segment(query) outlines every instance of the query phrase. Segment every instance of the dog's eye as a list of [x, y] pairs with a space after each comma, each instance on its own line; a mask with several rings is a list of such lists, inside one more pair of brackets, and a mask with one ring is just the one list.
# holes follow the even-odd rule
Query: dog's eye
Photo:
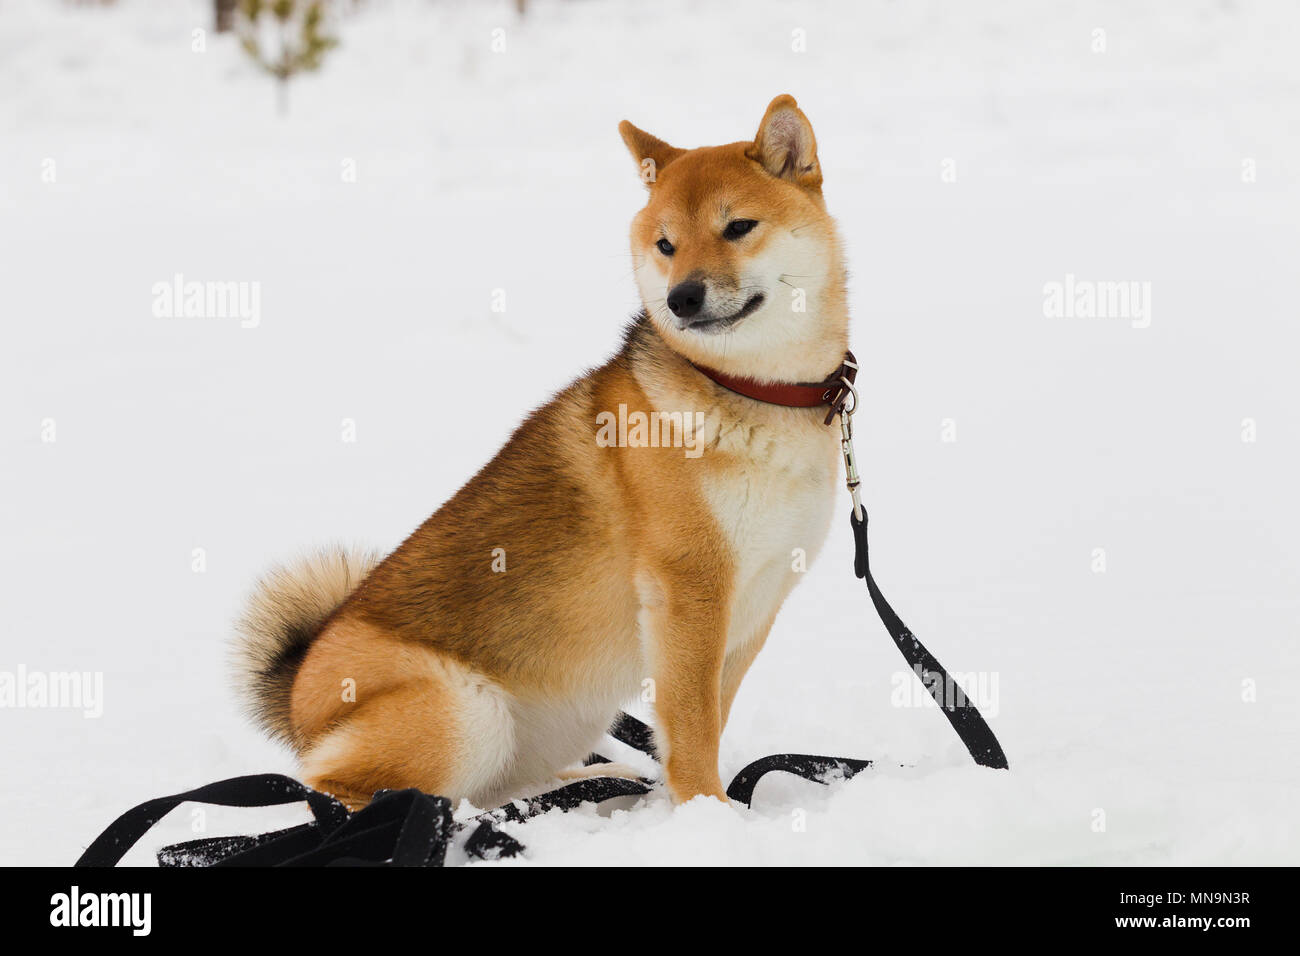
[[731, 240], [737, 239], [747, 234], [757, 225], [757, 221], [748, 219], [740, 219], [729, 222], [725, 228], [723, 234], [724, 238]]
[[666, 256], [671, 256], [675, 251], [674, 247], [667, 239], [661, 238], [656, 244], [659, 251]]

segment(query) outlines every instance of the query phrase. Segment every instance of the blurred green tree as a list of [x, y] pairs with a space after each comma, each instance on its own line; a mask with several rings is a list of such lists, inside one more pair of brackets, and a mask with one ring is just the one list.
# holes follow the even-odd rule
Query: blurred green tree
[[239, 0], [239, 16], [236, 22], [236, 30], [243, 48], [259, 67], [276, 79], [277, 97], [280, 114], [288, 113], [288, 81], [297, 74], [318, 69], [324, 54], [338, 44], [337, 38], [324, 33], [325, 0]]

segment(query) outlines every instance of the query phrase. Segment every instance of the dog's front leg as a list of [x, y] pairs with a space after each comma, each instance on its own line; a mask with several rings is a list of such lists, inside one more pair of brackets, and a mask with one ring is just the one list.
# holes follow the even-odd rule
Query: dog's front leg
[[680, 574], [665, 583], [655, 602], [647, 608], [656, 710], [659, 728], [655, 742], [665, 769], [667, 785], [675, 803], [703, 794], [726, 800], [717, 767], [722, 720], [722, 674], [728, 622], [726, 604], [716, 585], [703, 575], [692, 579]]

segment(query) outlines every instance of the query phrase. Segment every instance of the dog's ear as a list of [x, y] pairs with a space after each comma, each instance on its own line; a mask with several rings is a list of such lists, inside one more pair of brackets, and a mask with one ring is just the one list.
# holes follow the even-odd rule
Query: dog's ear
[[640, 170], [642, 181], [650, 187], [656, 180], [658, 172], [686, 151], [668, 144], [624, 120], [619, 125], [619, 132]]
[[811, 124], [792, 96], [785, 93], [772, 100], [764, 115], [753, 143], [746, 149], [746, 156], [758, 162], [773, 176], [788, 180], [808, 189], [819, 189], [822, 183], [822, 174], [817, 156], [816, 141]]

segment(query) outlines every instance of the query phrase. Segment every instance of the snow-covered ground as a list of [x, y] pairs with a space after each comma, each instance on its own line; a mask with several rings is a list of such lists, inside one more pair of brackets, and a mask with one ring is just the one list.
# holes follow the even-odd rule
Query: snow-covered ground
[[[1011, 773], [974, 768], [936, 709], [900, 706], [900, 660], [849, 569], [852, 543], [842, 524], [791, 600], [740, 693], [722, 745], [724, 779], [755, 757], [784, 749], [880, 758], [882, 769], [824, 788], [788, 777], [763, 782], [752, 811], [700, 800], [675, 809], [658, 794], [626, 810], [551, 815], [527, 824], [528, 861], [545, 864], [1299, 863], [1300, 546], [1297, 256], [1300, 252], [1300, 11], [1291, 2], [848, 3], [536, 2], [520, 23], [510, 2], [366, 2], [343, 18], [321, 73], [293, 82], [288, 117], [232, 38], [209, 33], [199, 53], [191, 31], [211, 26], [208, 1], [123, 0], [111, 8], [0, 0], [0, 672], [102, 672], [102, 716], [51, 708], [0, 709], [0, 862], [66, 864], [118, 813], [144, 799], [239, 773], [294, 769], [289, 757], [241, 719], [225, 678], [229, 622], [265, 564], [331, 538], [391, 547], [485, 461], [527, 409], [612, 351], [636, 300], [626, 250], [626, 224], [644, 195], [614, 127], [624, 117], [682, 146], [749, 138], [772, 95], [795, 93], [817, 130], [828, 201], [848, 244], [863, 403], [857, 422], [878, 579], [900, 613], [951, 670], [981, 674]], [[260, 321], [156, 317], [153, 287], [176, 276], [260, 284]], [[1067, 278], [1150, 283], [1149, 314], [1103, 319], [1046, 316], [1044, 286]], [[176, 812], [127, 861], [147, 864], [156, 846], [203, 832], [265, 830], [301, 815], [287, 810]], [[463, 384], [491, 369], [510, 385], [471, 405]]]

